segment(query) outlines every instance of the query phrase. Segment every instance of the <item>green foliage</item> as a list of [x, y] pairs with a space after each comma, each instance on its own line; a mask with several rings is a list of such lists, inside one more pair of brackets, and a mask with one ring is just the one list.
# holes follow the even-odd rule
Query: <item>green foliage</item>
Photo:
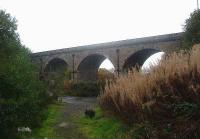
[[69, 70], [65, 70], [64, 74], [64, 78], [68, 80], [71, 80], [71, 76], [72, 72]]
[[68, 95], [74, 96], [87, 97], [98, 96], [100, 93], [100, 83], [96, 82], [79, 82], [75, 83], [72, 83], [71, 87], [65, 90], [65, 94]]
[[174, 105], [174, 112], [176, 116], [180, 116], [189, 117], [193, 115], [198, 111], [199, 107], [197, 104], [193, 103], [185, 102], [184, 102]]
[[60, 117], [61, 113], [60, 112], [61, 106], [56, 104], [51, 104], [53, 105], [50, 105], [46, 111], [46, 115], [47, 117], [42, 123], [41, 128], [33, 130], [33, 132], [28, 134], [21, 134], [21, 137], [24, 139], [31, 138], [31, 137], [36, 139], [45, 138], [45, 137], [47, 138], [51, 138], [57, 136], [57, 134], [53, 128], [51, 127], [54, 126]]
[[59, 96], [63, 95], [66, 87], [68, 84], [66, 86], [66, 82], [67, 83], [70, 81], [71, 77], [71, 71], [66, 69], [65, 70], [65, 71], [49, 72], [46, 73], [46, 79], [48, 86], [49, 92], [51, 92], [53, 96], [51, 97], [56, 98]]
[[113, 117], [110, 117], [108, 118], [104, 116], [100, 108], [97, 108], [95, 109], [96, 113], [95, 117], [93, 118], [92, 119], [85, 116], [80, 117], [76, 117], [72, 120], [76, 120], [74, 121], [77, 122], [77, 123], [81, 132], [85, 134], [87, 138], [96, 139], [102, 138], [111, 139], [117, 138], [120, 139], [120, 138], [122, 139], [125, 137], [125, 133], [126, 133], [128, 127], [121, 122], [117, 119]]
[[27, 127], [33, 128], [39, 126], [43, 118], [43, 110], [45, 102], [47, 97], [45, 93], [45, 86], [38, 80], [37, 69], [31, 62], [30, 56], [30, 52], [28, 49], [21, 45], [20, 41], [19, 36], [16, 32], [17, 27], [16, 23], [16, 19], [12, 17], [4, 11], [0, 10], [0, 58], [1, 56], [0, 63], [0, 111], [0, 138], [17, 138], [17, 133], [18, 135], [17, 128], [20, 127]]
[[190, 17], [186, 20], [184, 28], [184, 48], [190, 48], [195, 44], [196, 44], [200, 43], [200, 10], [196, 10], [192, 13], [191, 13]]
[[140, 123], [138, 123], [134, 124], [130, 129], [130, 131], [128, 133], [129, 136], [134, 139], [138, 139], [151, 138], [155, 138], [155, 134], [154, 136], [156, 130], [155, 129], [154, 124], [147, 121], [144, 122]]
[[116, 77], [115, 77], [114, 73], [113, 73], [106, 69], [102, 68], [101, 67], [98, 71], [98, 80], [103, 81], [110, 80], [114, 81], [112, 80], [115, 80]]
[[[71, 117], [74, 116], [69, 110], [68, 104], [60, 103], [54, 103], [50, 105], [46, 111], [46, 115], [47, 117], [43, 122], [41, 127], [34, 130], [30, 133], [25, 133], [21, 134], [22, 139], [46, 139], [44, 138], [53, 139], [63, 139], [67, 138], [72, 139], [82, 139], [84, 138], [82, 133], [79, 132], [79, 130], [77, 130], [77, 126], [74, 125], [76, 124], [72, 121]], [[79, 112], [75, 110], [72, 110], [76, 112], [75, 113]], [[62, 126], [63, 123], [67, 125]]]
[[105, 76], [103, 72], [101, 77], [105, 77], [100, 79], [103, 79], [96, 82], [94, 81], [75, 82], [71, 80], [71, 74], [72, 74], [70, 70], [66, 70], [63, 72], [64, 71], [59, 72], [55, 72], [47, 73], [47, 79], [50, 92], [52, 93], [54, 97], [66, 95], [84, 97], [88, 97], [97, 96], [100, 94], [100, 90], [105, 86], [106, 79], [110, 79], [111, 81], [111, 77], [110, 76], [114, 77], [114, 75], [113, 74], [108, 72], [109, 76], [108, 77], [106, 72]]
[[57, 98], [59, 95], [63, 94], [64, 88], [63, 84], [64, 84], [63, 82], [65, 78], [64, 73], [48, 73], [48, 81], [47, 79], [48, 83], [48, 88], [51, 93], [52, 93], [53, 97], [53, 98]]

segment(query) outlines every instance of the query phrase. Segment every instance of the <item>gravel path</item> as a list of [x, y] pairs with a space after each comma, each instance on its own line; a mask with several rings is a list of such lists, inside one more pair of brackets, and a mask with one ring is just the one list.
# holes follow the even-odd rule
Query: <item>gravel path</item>
[[56, 137], [59, 139], [85, 139], [85, 138], [82, 133], [79, 132], [76, 126], [72, 121], [71, 119], [75, 116], [83, 115], [85, 111], [86, 108], [91, 108], [95, 107], [97, 100], [97, 98], [93, 98], [83, 97], [85, 98], [77, 97], [62, 97], [58, 99], [64, 104], [61, 110], [62, 115], [60, 120], [58, 122], [56, 126], [56, 131], [58, 136]]

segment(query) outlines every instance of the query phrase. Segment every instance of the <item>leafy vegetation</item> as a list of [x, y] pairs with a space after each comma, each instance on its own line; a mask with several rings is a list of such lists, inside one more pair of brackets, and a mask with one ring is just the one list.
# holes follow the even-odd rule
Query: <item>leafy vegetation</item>
[[[196, 45], [190, 52], [182, 51], [178, 53], [174, 53], [167, 56], [157, 67], [153, 69], [151, 73], [143, 74], [134, 70], [126, 75], [120, 77], [113, 83], [106, 84], [104, 94], [102, 94], [100, 101], [100, 105], [103, 110], [111, 112], [124, 120], [128, 123], [133, 125], [134, 128], [137, 125], [141, 126], [144, 130], [141, 134], [142, 138], [200, 138], [200, 125], [199, 127], [200, 119], [199, 120], [200, 112], [200, 68], [200, 54], [200, 46]], [[150, 126], [145, 124], [143, 123], [150, 123]]]
[[89, 97], [98, 96], [100, 94], [101, 84], [100, 82], [81, 82], [73, 83], [75, 82], [70, 82], [69, 81], [68, 86], [65, 90], [65, 95], [75, 96], [84, 97]]
[[[50, 94], [51, 92], [51, 96], [54, 98], [58, 98], [56, 97], [63, 95], [64, 93], [66, 82], [66, 81], [70, 81], [69, 80], [68, 74], [66, 74], [63, 72], [55, 72], [51, 73], [48, 73], [48, 76], [46, 77], [46, 81], [48, 85], [48, 90]], [[66, 73], [68, 73], [67, 71]]]
[[[51, 104], [48, 108], [46, 112], [47, 117], [43, 122], [41, 127], [32, 131], [31, 133], [22, 134], [22, 138], [25, 139], [33, 138], [34, 139], [42, 139], [46, 138], [51, 139], [63, 139], [67, 138], [72, 139], [85, 139], [85, 137], [78, 129], [75, 122], [78, 122], [71, 119], [80, 114], [82, 113], [75, 108], [74, 109], [74, 105], [72, 105], [60, 102], [61, 103], [56, 102], [56, 103]], [[77, 106], [81, 109], [83, 109], [82, 104], [81, 103], [80, 106]]]
[[114, 80], [115, 78], [114, 74], [105, 69], [99, 69], [98, 76], [98, 81], [80, 81], [78, 82], [71, 80], [71, 71], [67, 69], [65, 69], [60, 71], [54, 72], [47, 72], [46, 75], [45, 80], [48, 82], [49, 92], [53, 94], [51, 95], [55, 98], [57, 98], [59, 96], [64, 96], [68, 95], [70, 96], [89, 97], [98, 96], [100, 93], [101, 89], [104, 89], [105, 84], [106, 80]]
[[195, 10], [186, 21], [184, 28], [184, 43], [183, 47], [186, 48], [191, 48], [191, 45], [192, 47], [195, 43], [196, 44], [200, 43], [200, 10]]
[[33, 133], [22, 133], [21, 136], [23, 139], [30, 138], [31, 138], [31, 137], [36, 139], [45, 138], [50, 138], [58, 136], [56, 132], [53, 127], [54, 127], [60, 117], [61, 113], [61, 109], [62, 105], [56, 104], [51, 104], [46, 111], [46, 114], [47, 118], [42, 122], [41, 128], [36, 129], [31, 132]]
[[102, 68], [98, 70], [98, 80], [104, 82], [107, 80], [115, 80], [116, 77], [115, 77], [114, 73], [113, 73], [106, 69]]
[[1, 56], [0, 63], [0, 123], [0, 138], [12, 138], [18, 139], [18, 130], [17, 132], [18, 127], [30, 127], [31, 129], [39, 126], [44, 117], [43, 110], [48, 102], [47, 98], [49, 98], [45, 92], [45, 87], [42, 82], [38, 80], [37, 68], [31, 62], [30, 56], [30, 51], [21, 44], [19, 36], [16, 31], [17, 30], [16, 19], [12, 17], [4, 11], [0, 10], [0, 58]]

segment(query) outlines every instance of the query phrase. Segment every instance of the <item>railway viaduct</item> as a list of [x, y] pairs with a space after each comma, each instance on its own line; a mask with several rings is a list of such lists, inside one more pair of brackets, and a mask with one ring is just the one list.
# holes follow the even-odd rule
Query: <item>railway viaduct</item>
[[40, 52], [31, 54], [32, 61], [36, 63], [40, 66], [40, 73], [42, 74], [50, 72], [54, 72], [58, 71], [62, 69], [67, 69], [71, 72], [73, 80], [85, 80], [83, 81], [92, 80], [97, 80], [97, 73], [100, 65], [107, 57], [111, 61], [115, 68], [115, 73], [118, 74], [132, 67], [137, 65], [142, 66], [146, 59], [155, 53], [160, 52], [164, 52], [169, 53], [177, 50], [181, 46], [182, 38], [182, 33], [175, 33], [173, 34], [168, 34], [148, 37], [133, 39], [119, 41], [97, 44], [89, 45], [69, 48]]

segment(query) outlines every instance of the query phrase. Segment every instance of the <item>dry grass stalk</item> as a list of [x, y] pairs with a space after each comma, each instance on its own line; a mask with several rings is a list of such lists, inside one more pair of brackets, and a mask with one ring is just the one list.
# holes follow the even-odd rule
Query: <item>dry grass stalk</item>
[[170, 54], [155, 68], [151, 72], [147, 74], [143, 74], [135, 69], [131, 71], [126, 75], [121, 76], [113, 83], [107, 83], [105, 87], [104, 93], [101, 95], [100, 104], [102, 108], [108, 110], [113, 111], [117, 113], [126, 117], [141, 118], [141, 114], [136, 114], [142, 111], [145, 104], [152, 105], [158, 102], [157, 98], [160, 96], [165, 96], [162, 94], [168, 93], [182, 100], [191, 100], [200, 101], [200, 46], [198, 45], [193, 47], [193, 48], [190, 52], [186, 52], [182, 51], [178, 53], [174, 53]]

